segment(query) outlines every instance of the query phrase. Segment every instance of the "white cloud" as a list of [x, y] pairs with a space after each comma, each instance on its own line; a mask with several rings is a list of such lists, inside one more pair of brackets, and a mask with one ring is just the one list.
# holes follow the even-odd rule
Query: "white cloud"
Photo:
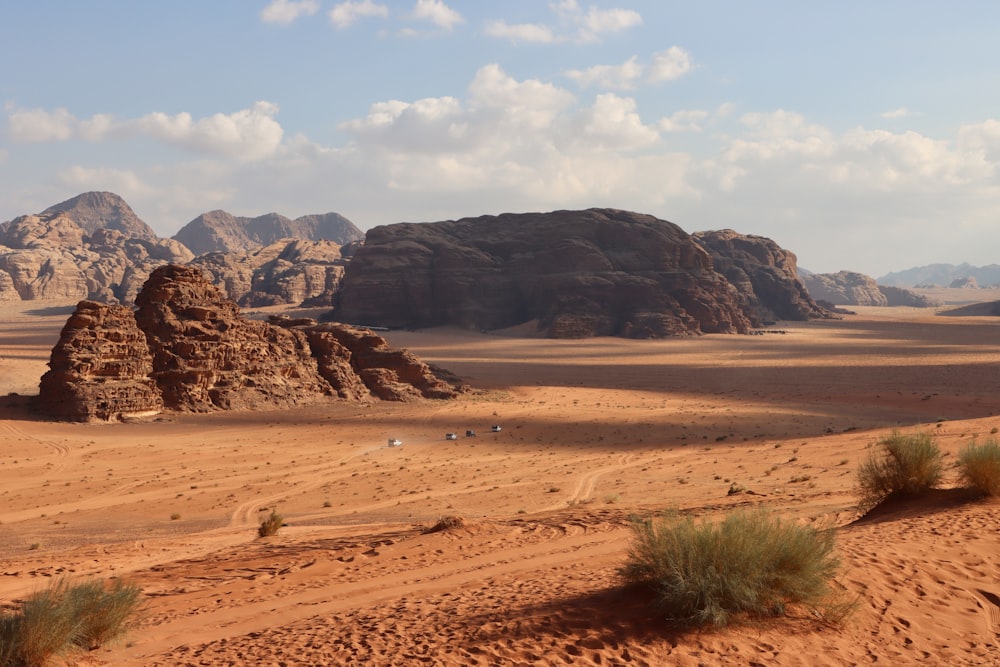
[[666, 132], [700, 132], [702, 129], [702, 124], [709, 116], [708, 112], [701, 110], [681, 110], [673, 113], [670, 117], [661, 119], [658, 124], [660, 129]]
[[912, 112], [905, 108], [897, 108], [897, 109], [885, 112], [879, 115], [883, 118], [888, 119], [896, 119], [908, 117], [912, 115]]
[[77, 124], [76, 118], [65, 108], [60, 108], [53, 111], [48, 111], [41, 109], [22, 110], [18, 109], [10, 110], [8, 114], [7, 127], [8, 134], [12, 142], [35, 143], [61, 141], [66, 141], [73, 137]]
[[369, 17], [386, 18], [390, 14], [387, 6], [368, 0], [348, 0], [337, 4], [328, 12], [329, 19], [334, 26], [341, 29], [348, 27], [361, 18]]
[[226, 115], [221, 113], [195, 120], [186, 112], [172, 116], [159, 112], [147, 115], [137, 121], [136, 125], [145, 133], [166, 143], [199, 152], [243, 160], [258, 160], [274, 153], [280, 145], [283, 134], [281, 126], [274, 118], [278, 110], [277, 105], [267, 102], [257, 102], [252, 107]]
[[583, 87], [595, 85], [605, 89], [622, 90], [628, 90], [634, 88], [637, 80], [642, 76], [643, 68], [638, 62], [638, 57], [634, 56], [621, 65], [598, 65], [585, 70], [569, 70], [565, 74]]
[[147, 184], [133, 171], [128, 169], [102, 168], [85, 167], [76, 165], [60, 170], [57, 175], [58, 179], [63, 186], [81, 191], [110, 191], [120, 195], [127, 200], [136, 197], [148, 196], [156, 192], [156, 189]]
[[660, 136], [654, 128], [644, 125], [636, 110], [635, 99], [620, 97], [612, 93], [598, 94], [594, 106], [581, 112], [582, 123], [576, 136], [584, 139], [586, 150], [595, 150], [616, 152], [633, 150], [647, 147], [656, 143]]
[[690, 72], [693, 66], [692, 58], [689, 52], [679, 46], [673, 46], [668, 49], [654, 54], [651, 63], [648, 68], [647, 79], [652, 83], [675, 80]]
[[443, 29], [450, 30], [456, 25], [464, 22], [464, 18], [457, 12], [449, 7], [441, 0], [417, 0], [412, 13], [413, 18], [419, 20], [426, 20]]
[[613, 32], [619, 32], [642, 24], [641, 14], [633, 10], [621, 9], [616, 8], [607, 10], [600, 10], [591, 5], [587, 13], [576, 18], [580, 28], [580, 38], [585, 41], [596, 41], [602, 33]]
[[603, 10], [592, 6], [584, 13], [576, 0], [560, 0], [549, 4], [549, 8], [554, 14], [559, 26], [558, 30], [550, 26], [535, 23], [510, 25], [500, 19], [487, 23], [486, 35], [516, 42], [557, 43], [567, 41], [586, 43], [600, 41], [603, 35], [609, 33], [617, 33], [642, 24], [642, 16], [634, 10], [615, 8]]
[[555, 35], [550, 27], [539, 24], [509, 24], [502, 20], [495, 20], [486, 24], [485, 33], [489, 36], [508, 40], [515, 43], [521, 42], [550, 44], [560, 41]]
[[267, 23], [290, 24], [303, 15], [315, 15], [319, 8], [318, 0], [272, 0], [260, 13], [261, 22]]
[[83, 120], [78, 119], [65, 109], [50, 111], [40, 109], [28, 110], [11, 110], [8, 115], [8, 132], [13, 142], [20, 143], [59, 142], [78, 140], [96, 143], [114, 139], [123, 140], [144, 136], [194, 152], [242, 160], [259, 160], [275, 152], [281, 144], [283, 129], [274, 118], [279, 108], [270, 102], [257, 102], [250, 108], [228, 114], [218, 113], [196, 120], [187, 112], [170, 115], [157, 111], [137, 119], [119, 119], [107, 114], [98, 114]]

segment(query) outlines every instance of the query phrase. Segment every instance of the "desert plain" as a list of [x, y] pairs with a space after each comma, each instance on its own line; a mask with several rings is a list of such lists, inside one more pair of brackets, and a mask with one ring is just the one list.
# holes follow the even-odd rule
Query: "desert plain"
[[[69, 658], [78, 665], [1000, 665], [1000, 501], [975, 499], [960, 489], [952, 462], [961, 446], [993, 437], [1000, 427], [1000, 317], [940, 317], [934, 309], [864, 308], [837, 321], [781, 322], [761, 336], [712, 335], [668, 340], [545, 340], [514, 331], [485, 334], [449, 329], [387, 332], [389, 341], [462, 378], [473, 389], [454, 400], [358, 404], [332, 401], [293, 410], [164, 415], [125, 423], [74, 424], [49, 421], [30, 407], [49, 354], [73, 304], [27, 302], [0, 306], [0, 604], [9, 609], [56, 578], [120, 577], [141, 585], [147, 606], [141, 625], [116, 644]], [[631, 542], [630, 518], [673, 509], [709, 519], [746, 506], [763, 506], [791, 519], [836, 530], [841, 569], [833, 587], [858, 600], [854, 613], [842, 625], [830, 624], [808, 609], [791, 609], [789, 617], [713, 630], [680, 630], [650, 611], [648, 597], [623, 589], [617, 573]], [[931, 433], [949, 462], [943, 487], [919, 499], [887, 505], [861, 517], [856, 509], [855, 472], [876, 441], [895, 430]], [[287, 523], [274, 537], [258, 538], [256, 526], [274, 508]], [[458, 518], [450, 528], [427, 533], [441, 518]]]

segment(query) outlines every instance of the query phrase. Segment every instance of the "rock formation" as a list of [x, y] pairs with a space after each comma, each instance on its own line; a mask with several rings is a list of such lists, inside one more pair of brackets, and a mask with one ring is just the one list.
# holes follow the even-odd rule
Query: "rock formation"
[[706, 248], [713, 258], [715, 270], [725, 276], [739, 291], [741, 304], [748, 317], [757, 324], [775, 320], [803, 320], [828, 317], [829, 313], [815, 303], [798, 277], [795, 254], [782, 248], [772, 240], [764, 237], [740, 234], [732, 230], [698, 232], [694, 236], [695, 240]]
[[[801, 319], [826, 316], [796, 280], [794, 256], [767, 240], [728, 233], [693, 238], [674, 224], [651, 216], [611, 209], [491, 216], [433, 223], [388, 225], [371, 229], [345, 273], [334, 316], [338, 320], [373, 325], [410, 328], [449, 325], [482, 330], [496, 330], [535, 321], [541, 334], [553, 337], [612, 335], [640, 338], [703, 333], [744, 333], [767, 318]], [[719, 271], [718, 261], [738, 284], [738, 288]]]
[[[188, 262], [194, 257], [189, 250], [176, 241], [160, 239], [135, 215], [124, 201], [111, 193], [87, 193], [48, 209], [41, 214], [21, 216], [0, 226], [0, 300], [69, 299], [87, 299], [110, 302], [130, 302], [152, 269], [167, 262]], [[104, 219], [107, 226], [99, 226]]]
[[872, 278], [863, 274], [847, 271], [841, 271], [836, 273], [804, 275], [802, 279], [810, 294], [817, 300], [827, 301], [838, 306], [898, 306], [929, 307], [937, 304], [933, 301], [909, 290], [897, 287], [880, 285]]
[[200, 215], [182, 228], [173, 238], [182, 243], [196, 255], [212, 252], [230, 253], [251, 251], [283, 239], [326, 240], [341, 245], [364, 239], [364, 234], [351, 221], [336, 213], [329, 213], [321, 215], [308, 215], [292, 220], [275, 212], [252, 218], [235, 216], [225, 211], [217, 210]]
[[212, 252], [197, 257], [190, 263], [209, 275], [213, 283], [223, 289], [229, 297], [243, 307], [258, 307], [282, 304], [301, 304], [311, 306], [330, 306], [339, 287], [348, 260], [342, 255], [340, 246], [330, 241], [317, 241], [285, 239], [253, 251], [224, 253]]
[[131, 308], [82, 300], [68, 320], [51, 355], [49, 371], [42, 376], [40, 383], [40, 398], [43, 409], [54, 418], [75, 421], [105, 421], [124, 417], [154, 414], [162, 410], [163, 402], [152, 376], [152, 360], [145, 336], [137, 326]]
[[387, 400], [407, 400], [418, 397], [451, 398], [457, 391], [436, 377], [428, 366], [408, 352], [391, 349], [385, 340], [370, 332], [336, 324], [318, 324], [312, 320], [251, 321], [240, 316], [238, 306], [219, 292], [197, 269], [189, 266], [167, 265], [154, 270], [136, 298], [137, 310], [83, 300], [69, 319], [40, 384], [40, 403], [47, 412], [59, 418], [83, 421], [116, 419], [163, 409], [192, 412], [260, 408], [281, 408], [316, 402], [329, 395], [356, 401], [375, 397]]

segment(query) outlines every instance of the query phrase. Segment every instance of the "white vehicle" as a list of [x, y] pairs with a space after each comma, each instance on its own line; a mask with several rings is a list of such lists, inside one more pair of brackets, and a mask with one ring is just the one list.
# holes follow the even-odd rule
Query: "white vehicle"
[[501, 430], [502, 430], [500, 425], [494, 425], [491, 427], [491, 431], [495, 433], [501, 432]]
[[455, 433], [447, 433], [445, 437], [446, 440], [457, 440], [459, 436]]
[[403, 444], [401, 440], [393, 438], [389, 438], [391, 439], [388, 439], [388, 446], [391, 447], [398, 447], [402, 445]]

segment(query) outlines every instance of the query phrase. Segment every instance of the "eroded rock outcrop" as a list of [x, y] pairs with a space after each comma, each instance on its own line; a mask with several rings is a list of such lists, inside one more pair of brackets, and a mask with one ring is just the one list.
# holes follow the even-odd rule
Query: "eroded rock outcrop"
[[703, 333], [745, 333], [752, 324], [739, 302], [740, 296], [732, 284], [714, 270], [711, 255], [678, 226], [652, 216], [611, 209], [542, 213], [508, 214], [433, 223], [387, 225], [370, 230], [345, 273], [335, 312], [337, 320], [368, 325], [409, 328], [451, 325], [480, 330], [495, 330], [535, 321], [540, 332], [553, 338], [610, 335], [643, 338]]
[[407, 351], [391, 349], [386, 341], [372, 332], [338, 324], [282, 319], [266, 322], [241, 318], [237, 304], [224, 297], [194, 266], [167, 265], [154, 270], [136, 298], [137, 309], [83, 300], [69, 319], [40, 384], [40, 404], [55, 417], [80, 421], [109, 420], [154, 412], [161, 409], [192, 412], [260, 408], [282, 408], [311, 403], [333, 396], [351, 400], [408, 400], [419, 397], [452, 398], [458, 391], [436, 377], [429, 367]]
[[697, 232], [693, 237], [707, 249], [713, 258], [715, 270], [724, 275], [738, 290], [741, 304], [748, 316], [757, 325], [767, 321], [820, 319], [830, 317], [829, 313], [815, 302], [799, 279], [796, 264], [796, 256], [770, 239], [759, 236], [741, 234], [731, 230]]
[[331, 305], [338, 290], [348, 261], [342, 253], [342, 247], [331, 241], [283, 239], [262, 248], [242, 253], [207, 253], [196, 258], [190, 263], [209, 275], [212, 282], [222, 288], [230, 298], [243, 307], [259, 307], [283, 304], [301, 304], [315, 307]]
[[56, 418], [74, 421], [101, 421], [154, 414], [162, 410], [163, 404], [160, 393], [151, 375], [153, 370], [152, 359], [145, 336], [137, 325], [131, 309], [124, 306], [82, 301], [67, 321], [52, 352], [48, 371], [40, 380], [40, 404], [46, 413]]

